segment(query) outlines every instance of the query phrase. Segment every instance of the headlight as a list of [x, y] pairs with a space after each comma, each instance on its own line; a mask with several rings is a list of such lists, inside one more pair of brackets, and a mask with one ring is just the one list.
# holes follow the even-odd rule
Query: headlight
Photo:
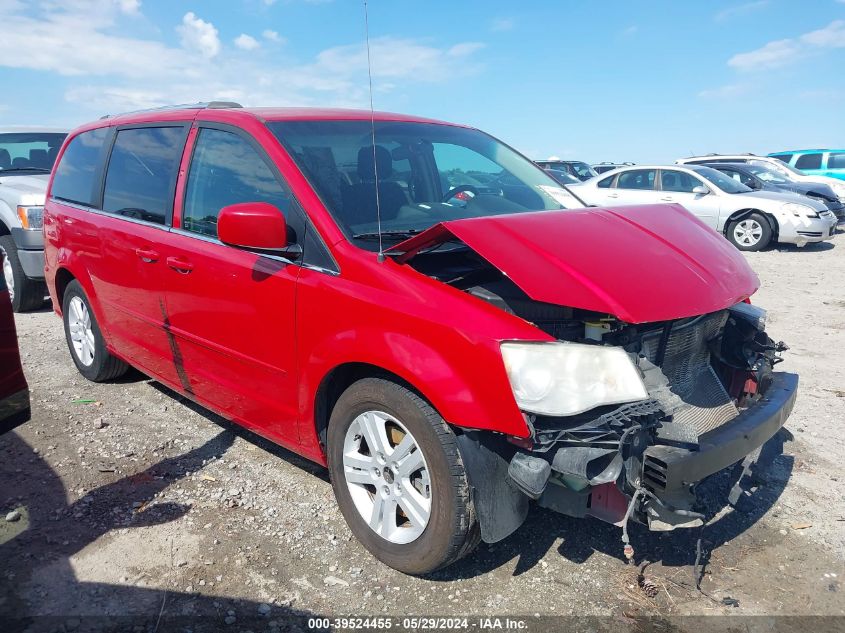
[[809, 206], [797, 203], [786, 203], [780, 208], [784, 212], [789, 213], [796, 217], [819, 218], [818, 214], [816, 210]]
[[18, 216], [24, 229], [31, 230], [41, 230], [43, 225], [43, 206], [18, 206], [17, 209]]
[[504, 362], [517, 404], [525, 411], [541, 414], [561, 416], [578, 414], [600, 405], [617, 404], [645, 399], [648, 395], [638, 370], [622, 348], [561, 342], [549, 343], [528, 343], [506, 342], [501, 345]]

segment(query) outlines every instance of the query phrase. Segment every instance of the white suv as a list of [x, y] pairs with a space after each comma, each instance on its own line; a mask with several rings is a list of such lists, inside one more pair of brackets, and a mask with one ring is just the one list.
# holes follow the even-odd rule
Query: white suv
[[728, 155], [713, 154], [705, 156], [696, 156], [679, 159], [674, 162], [680, 165], [697, 165], [719, 163], [744, 163], [755, 164], [768, 167], [784, 175], [790, 179], [805, 182], [822, 183], [830, 186], [841, 202], [845, 204], [845, 181], [833, 177], [821, 175], [810, 175], [792, 167], [774, 157], [749, 154], [740, 154]]
[[830, 239], [835, 232], [836, 216], [822, 203], [803, 195], [786, 192], [755, 191], [712, 168], [692, 165], [673, 165], [669, 166], [635, 166], [617, 169], [578, 185], [570, 185], [578, 196], [591, 205], [610, 207], [622, 205], [651, 204], [663, 202], [680, 204], [701, 220], [724, 235], [741, 251], [758, 251], [773, 241], [800, 245]]
[[42, 217], [46, 189], [52, 167], [62, 143], [67, 135], [65, 131], [50, 130], [41, 128], [10, 128], [0, 130], [0, 250], [5, 256], [3, 260], [3, 272], [15, 313], [38, 308], [43, 304], [45, 298]]

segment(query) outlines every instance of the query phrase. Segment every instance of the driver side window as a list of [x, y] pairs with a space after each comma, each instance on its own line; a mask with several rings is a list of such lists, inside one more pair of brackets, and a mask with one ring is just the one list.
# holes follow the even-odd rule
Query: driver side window
[[291, 202], [290, 194], [280, 183], [257, 151], [245, 140], [235, 133], [209, 128], [201, 128], [197, 137], [187, 181], [185, 200], [182, 216], [182, 229], [217, 238], [217, 218], [221, 209], [229, 205], [246, 202], [264, 202], [275, 205], [287, 218]]

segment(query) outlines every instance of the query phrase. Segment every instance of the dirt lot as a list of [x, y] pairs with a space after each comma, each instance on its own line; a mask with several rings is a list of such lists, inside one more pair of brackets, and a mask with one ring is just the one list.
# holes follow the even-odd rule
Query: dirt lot
[[[845, 245], [841, 234], [834, 242], [800, 249], [784, 248], [748, 255], [763, 284], [754, 302], [769, 309], [769, 331], [792, 346], [780, 368], [801, 374], [801, 392], [794, 412], [782, 436], [783, 450], [745, 510], [721, 512], [702, 533], [704, 572], [700, 593], [693, 586], [697, 530], [653, 535], [638, 527], [631, 532], [638, 562], [652, 561], [645, 571], [658, 593], [651, 599], [637, 585], [635, 571], [624, 563], [619, 529], [593, 520], [575, 520], [535, 508], [519, 532], [426, 579], [406, 577], [375, 561], [352, 537], [337, 508], [324, 470], [229, 424], [135, 372], [118, 383], [96, 385], [83, 380], [70, 361], [59, 319], [49, 310], [17, 318], [24, 363], [33, 398], [33, 421], [0, 439], [0, 616], [55, 615], [54, 630], [74, 630], [91, 614], [144, 615], [154, 624], [159, 615], [205, 616], [225, 630], [279, 630], [286, 614], [377, 615], [609, 615], [619, 624], [638, 616], [732, 614], [844, 615], [845, 565], [845, 437]], [[710, 485], [714, 496], [729, 483], [725, 476]], [[22, 515], [16, 522], [2, 520], [13, 509]]]

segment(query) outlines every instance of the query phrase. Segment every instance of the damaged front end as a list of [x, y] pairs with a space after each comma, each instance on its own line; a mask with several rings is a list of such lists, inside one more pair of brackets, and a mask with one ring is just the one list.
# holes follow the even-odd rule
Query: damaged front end
[[532, 433], [529, 439], [495, 437], [470, 431], [461, 437], [462, 454], [469, 456], [471, 482], [478, 491], [483, 538], [490, 541], [502, 539], [523, 521], [530, 498], [542, 506], [575, 517], [592, 516], [620, 526], [630, 518], [658, 531], [703, 525], [704, 515], [697, 511], [696, 485], [707, 477], [746, 458], [779, 430], [791, 411], [797, 392], [797, 375], [772, 371], [786, 346], [772, 341], [764, 332], [764, 312], [744, 303], [700, 317], [634, 327], [608, 317], [582, 323], [582, 336], [569, 340], [622, 347], [640, 371], [648, 395], [645, 399], [618, 405], [602, 406], [573, 416], [525, 415]]
[[[758, 281], [739, 253], [681, 209], [669, 237], [690, 245], [684, 250], [653, 237], [657, 222], [666, 236], [666, 206], [659, 217], [646, 207], [629, 209], [622, 220], [614, 210], [590, 210], [550, 219], [553, 213], [447, 222], [396, 247], [396, 259], [437, 280], [531, 323], [552, 339], [534, 345], [579, 350], [578, 356], [616, 356], [599, 368], [603, 375], [594, 377], [600, 396], [593, 405], [585, 398], [565, 414], [522, 404], [507, 345], [528, 346], [532, 343], [502, 341], [503, 359], [530, 434], [526, 439], [466, 429], [458, 438], [472, 488], [484, 541], [499, 541], [522, 525], [532, 499], [540, 505], [573, 517], [592, 516], [624, 527], [630, 518], [658, 531], [701, 525], [705, 518], [697, 504], [696, 487], [703, 479], [752, 456], [787, 421], [796, 397], [798, 376], [773, 371], [786, 345], [774, 342], [765, 332], [765, 312], [744, 300], [756, 290]], [[594, 248], [577, 243], [581, 235], [590, 235], [594, 226], [616, 227], [610, 235], [624, 234], [613, 253], [614, 267], [602, 261]], [[553, 376], [583, 374], [570, 390], [575, 395], [580, 384], [592, 390], [590, 365], [566, 358]], [[516, 232], [531, 252], [514, 252], [494, 246]], [[607, 367], [625, 367], [634, 374], [641, 391], [635, 398], [622, 371], [617, 381]], [[528, 377], [542, 387], [546, 377]]]

